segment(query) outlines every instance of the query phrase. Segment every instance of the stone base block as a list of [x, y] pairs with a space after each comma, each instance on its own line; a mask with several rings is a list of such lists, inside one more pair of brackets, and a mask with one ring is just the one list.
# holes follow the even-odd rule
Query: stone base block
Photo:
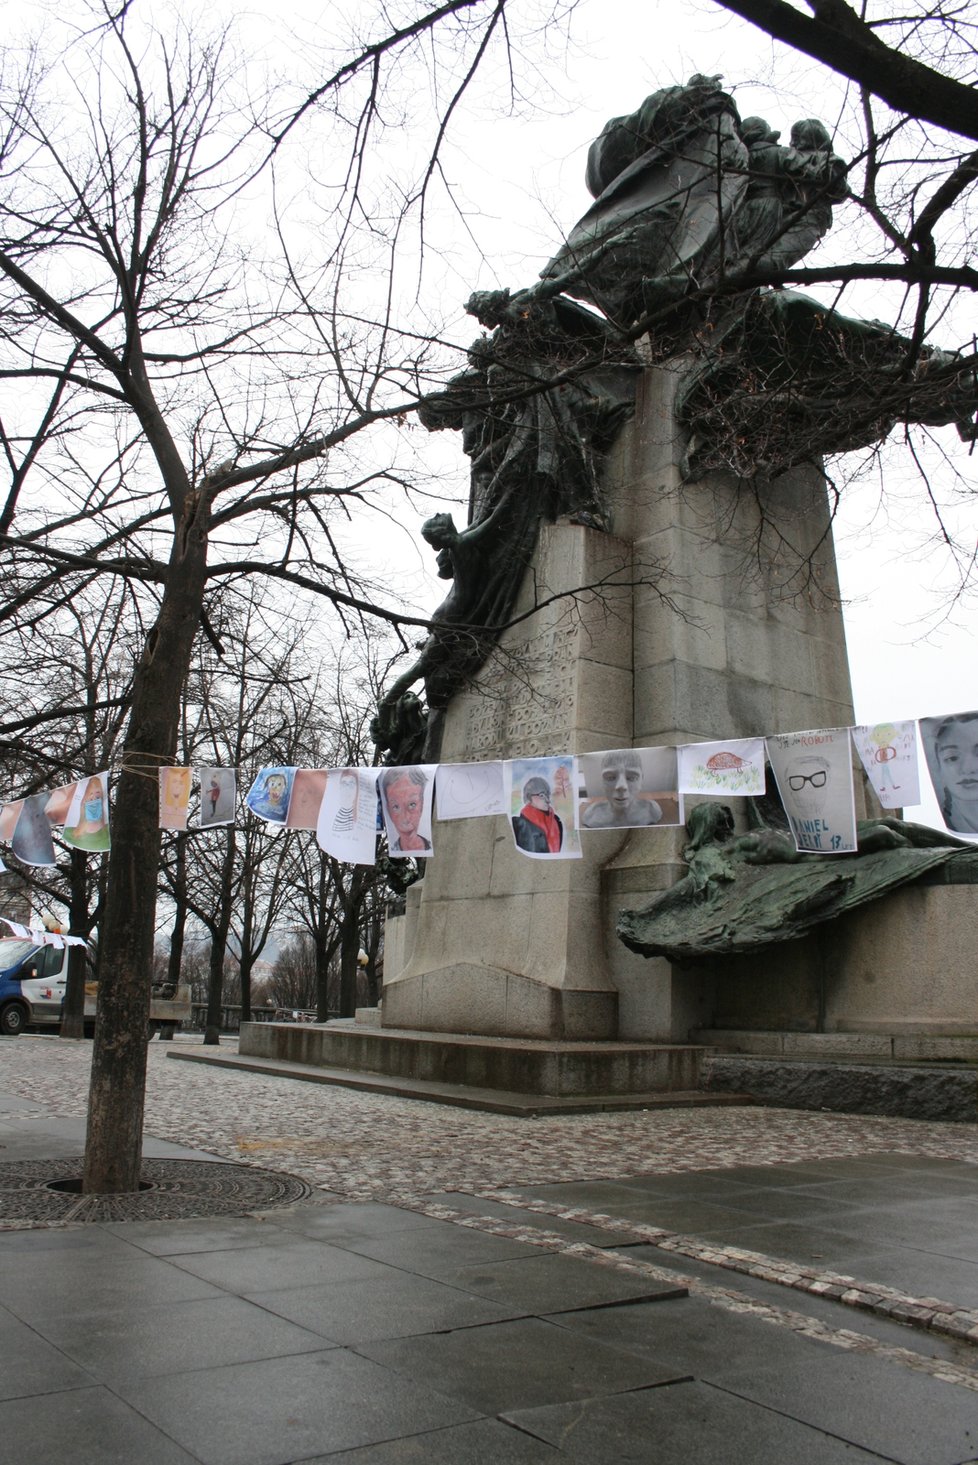
[[583, 990], [552, 987], [517, 973], [481, 965], [460, 963], [402, 978], [384, 988], [383, 1028], [413, 1029], [436, 1032], [476, 1033], [499, 1037], [520, 1037], [560, 1040], [602, 1040], [616, 1037], [618, 994], [612, 990]]
[[712, 1018], [693, 1022], [696, 1029], [803, 1034], [806, 1052], [816, 1035], [823, 1043], [831, 1034], [857, 1034], [940, 1039], [953, 1036], [963, 1039], [978, 1034], [978, 998], [974, 970], [974, 952], [978, 944], [978, 906], [973, 885], [917, 884], [909, 885], [813, 930], [801, 940], [775, 944], [755, 954], [719, 958], [690, 970], [713, 976]]
[[864, 1065], [714, 1054], [704, 1060], [701, 1079], [707, 1092], [736, 1093], [773, 1106], [972, 1123], [978, 1121], [978, 1074], [972, 1069], [898, 1067], [884, 1064]]
[[697, 1089], [702, 1049], [696, 1046], [611, 1043], [512, 1041], [460, 1034], [435, 1035], [391, 1030], [360, 1030], [349, 1024], [316, 1026], [270, 1023], [242, 1024], [239, 1053], [252, 1057], [515, 1093], [563, 1096], [620, 1095], [658, 1092], [686, 1092]]
[[691, 1040], [726, 1054], [847, 1061], [960, 1064], [978, 1067], [978, 1032], [911, 1033], [900, 1027], [892, 1027], [887, 1031], [868, 1032], [859, 1028], [849, 1032], [801, 1033], [764, 1030], [696, 1029], [690, 1035]]

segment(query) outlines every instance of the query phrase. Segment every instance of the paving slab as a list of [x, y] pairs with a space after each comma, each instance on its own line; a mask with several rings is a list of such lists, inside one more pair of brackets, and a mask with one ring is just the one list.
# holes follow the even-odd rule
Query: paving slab
[[691, 1298], [684, 1303], [567, 1313], [549, 1319], [556, 1325], [674, 1367], [736, 1396], [907, 1465], [957, 1465], [978, 1456], [978, 1395], [927, 1374], [909, 1371], [887, 1357], [829, 1345], [751, 1316], [720, 1312], [703, 1299]]
[[502, 1421], [483, 1419], [467, 1425], [454, 1426], [431, 1433], [426, 1433], [302, 1462], [302, 1465], [558, 1465], [567, 1458], [562, 1452]]
[[45, 1396], [41, 1404], [35, 1396], [0, 1403], [0, 1458], [8, 1465], [32, 1465], [36, 1462], [68, 1462], [72, 1465], [159, 1465], [199, 1465], [199, 1457], [176, 1443], [171, 1437], [105, 1387], [74, 1388]]
[[756, 1465], [760, 1462], [801, 1462], [805, 1465], [866, 1465], [886, 1457], [858, 1448], [832, 1435], [697, 1381], [577, 1403], [508, 1412], [503, 1418], [541, 1440], [560, 1448], [560, 1458], [590, 1465], [700, 1465]]
[[139, 1308], [103, 1308], [97, 1304], [67, 1311], [60, 1317], [47, 1317], [42, 1325], [47, 1340], [80, 1365], [115, 1384], [128, 1379], [162, 1376], [233, 1364], [321, 1351], [328, 1345], [321, 1334], [309, 1331], [255, 1304], [236, 1297], [220, 1297]]
[[[815, 1427], [821, 1427], [850, 1442], [876, 1451], [904, 1465], [955, 1465], [978, 1458], [978, 1400], [973, 1392], [932, 1377], [905, 1369], [881, 1356], [862, 1356], [855, 1370], [852, 1357], [841, 1350], [827, 1349], [815, 1360], [808, 1350], [789, 1342], [776, 1358], [748, 1372], [740, 1360], [719, 1367], [711, 1381], [735, 1394]], [[798, 1345], [810, 1341], [800, 1337]]]
[[543, 1253], [520, 1260], [474, 1264], [445, 1273], [443, 1280], [454, 1286], [505, 1305], [538, 1314], [554, 1312], [566, 1307], [602, 1307], [612, 1303], [639, 1300], [653, 1301], [684, 1295], [682, 1285], [663, 1282], [602, 1266], [573, 1256]]
[[390, 1274], [390, 1267], [347, 1248], [293, 1237], [290, 1242], [265, 1247], [258, 1237], [252, 1246], [189, 1254], [181, 1253], [171, 1258], [174, 1268], [240, 1296], [330, 1281], [382, 1278]]
[[[38, 1112], [39, 1106], [36, 1100], [18, 1095], [5, 1090], [0, 1090], [0, 1114], [4, 1119], [9, 1115], [24, 1115]], [[0, 1133], [4, 1127], [0, 1122]]]
[[[840, 1272], [869, 1284], [878, 1283], [915, 1296], [948, 1299], [964, 1309], [978, 1306], [978, 1167], [933, 1157], [918, 1171], [915, 1157], [901, 1156], [846, 1157], [816, 1165], [792, 1164], [775, 1168], [754, 1166], [699, 1173], [696, 1186], [687, 1186], [684, 1177], [626, 1178], [607, 1183], [593, 1181], [521, 1188], [520, 1195], [552, 1205], [583, 1208], [582, 1222], [590, 1212], [656, 1227], [722, 1250], [739, 1248], [826, 1272]], [[658, 1248], [650, 1247], [644, 1258], [655, 1262]]]
[[[802, 1219], [813, 1224], [824, 1222], [835, 1227], [848, 1229], [861, 1222], [879, 1225], [879, 1209], [867, 1201], [862, 1191], [848, 1195], [804, 1194], [797, 1188], [774, 1188], [742, 1187], [732, 1194], [729, 1189], [722, 1192], [722, 1205], [713, 1205], [696, 1197], [678, 1197], [663, 1208], [657, 1203], [657, 1215], [672, 1207], [680, 1222], [675, 1229], [681, 1229], [691, 1222], [696, 1227], [700, 1211], [706, 1220], [723, 1210], [721, 1221], [731, 1218], [741, 1225], [749, 1218], [756, 1220], [789, 1220]], [[683, 1219], [680, 1207], [684, 1208], [689, 1221]], [[661, 1224], [671, 1225], [668, 1219]]]
[[269, 1219], [257, 1226], [254, 1217], [222, 1217], [217, 1219], [199, 1218], [177, 1219], [165, 1221], [110, 1222], [104, 1224], [104, 1231], [133, 1247], [159, 1257], [253, 1248], [259, 1243], [264, 1248], [294, 1245], [295, 1232]]
[[683, 1377], [682, 1367], [627, 1350], [591, 1336], [585, 1338], [535, 1317], [444, 1334], [364, 1344], [359, 1352], [430, 1387], [436, 1387], [489, 1415], [555, 1402], [588, 1399], [607, 1394], [668, 1383]]
[[[318, 1353], [215, 1368], [116, 1384], [120, 1396], [203, 1465], [282, 1465], [477, 1419], [479, 1411], [443, 1392], [342, 1348]], [[129, 1456], [126, 1465], [140, 1456]]]
[[4, 1307], [0, 1306], [0, 1348], [4, 1361], [0, 1376], [0, 1401], [25, 1396], [35, 1396], [92, 1386], [96, 1382], [91, 1373], [66, 1357], [64, 1353]]
[[978, 1308], [978, 1264], [930, 1250], [892, 1243], [885, 1234], [885, 1221], [877, 1238], [791, 1222], [760, 1222], [742, 1226], [705, 1227], [696, 1234], [719, 1248], [741, 1248], [822, 1270], [842, 1273], [868, 1283], [877, 1282], [917, 1297], [935, 1297], [950, 1300], [965, 1308]]
[[268, 1213], [268, 1220], [276, 1227], [314, 1239], [330, 1241], [338, 1245], [389, 1238], [406, 1231], [424, 1231], [446, 1235], [445, 1222], [414, 1211], [372, 1202], [360, 1203], [344, 1200], [341, 1204], [311, 1206], [302, 1204]]
[[380, 1279], [358, 1279], [248, 1295], [250, 1302], [334, 1342], [351, 1345], [377, 1340], [472, 1327], [526, 1315], [524, 1306], [506, 1306], [452, 1286], [403, 1271], [390, 1270]]
[[451, 1280], [459, 1268], [475, 1262], [482, 1264], [539, 1256], [539, 1248], [534, 1245], [455, 1226], [450, 1221], [440, 1221], [438, 1229], [400, 1231], [396, 1236], [348, 1240], [344, 1244], [352, 1252], [379, 1262], [388, 1263], [437, 1280]]
[[715, 1265], [687, 1256], [653, 1248], [615, 1247], [616, 1254], [652, 1261], [659, 1272], [674, 1272], [678, 1281], [692, 1283], [692, 1290], [720, 1288], [732, 1291], [746, 1303], [757, 1301], [763, 1310], [792, 1313], [823, 1324], [829, 1329], [854, 1331], [885, 1348], [911, 1349], [923, 1356], [968, 1366], [977, 1362], [972, 1345], [932, 1330], [910, 1329], [905, 1322], [879, 1313], [847, 1308], [835, 1298], [808, 1293], [801, 1294], [775, 1282], [741, 1272], [726, 1274]]
[[160, 1303], [219, 1297], [222, 1291], [203, 1279], [127, 1247], [123, 1253], [113, 1248], [73, 1248], [63, 1251], [49, 1245], [44, 1251], [42, 1265], [22, 1246], [7, 1254], [5, 1236], [0, 1251], [0, 1297], [12, 1313], [35, 1326], [64, 1312], [69, 1298], [85, 1309], [96, 1303], [102, 1310], [147, 1308]]

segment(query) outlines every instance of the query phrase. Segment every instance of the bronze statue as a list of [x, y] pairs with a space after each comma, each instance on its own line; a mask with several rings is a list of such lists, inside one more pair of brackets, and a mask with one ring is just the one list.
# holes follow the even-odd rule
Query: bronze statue
[[[451, 515], [439, 514], [425, 522], [421, 534], [437, 552], [438, 575], [453, 582], [449, 595], [433, 613], [431, 633], [416, 660], [384, 694], [371, 730], [388, 762], [437, 761], [444, 712], [456, 691], [471, 683], [509, 621], [522, 579], [536, 547], [540, 523], [564, 515], [591, 528], [607, 528], [607, 513], [600, 487], [601, 460], [623, 420], [632, 412], [637, 357], [606, 323], [570, 300], [499, 292], [472, 296], [468, 310], [494, 332], [476, 342], [469, 354], [470, 367], [420, 406], [419, 418], [430, 431], [458, 430], [471, 464], [469, 524], [459, 531]], [[424, 680], [428, 726], [419, 730], [408, 689]]]
[[[531, 289], [477, 293], [466, 307], [488, 331], [470, 348], [468, 368], [421, 404], [418, 415], [429, 430], [458, 430], [471, 465], [468, 526], [460, 530], [447, 514], [428, 521], [422, 532], [438, 553], [439, 575], [454, 582], [414, 663], [385, 694], [372, 727], [387, 762], [437, 761], [443, 715], [454, 693], [472, 682], [509, 619], [542, 522], [562, 516], [593, 529], [610, 527], [601, 488], [601, 461], [632, 407], [639, 360], [630, 343], [644, 335], [646, 360], [685, 362], [675, 411], [689, 439], [681, 471], [690, 480], [717, 468], [743, 477], [774, 476], [796, 463], [879, 441], [898, 420], [956, 424], [963, 437], [975, 437], [976, 383], [952, 354], [918, 348], [880, 323], [855, 321], [791, 291], [750, 288], [751, 271], [787, 269], [806, 255], [832, 224], [832, 208], [847, 196], [846, 164], [833, 153], [829, 131], [815, 118], [794, 123], [788, 147], [762, 117], [743, 121], [719, 77], [694, 75], [687, 84], [655, 91], [634, 113], [610, 120], [589, 152], [586, 183], [596, 199]], [[411, 688], [424, 681], [427, 714]]]
[[751, 116], [741, 124], [740, 131], [748, 150], [746, 191], [732, 221], [733, 239], [726, 249], [725, 272], [730, 275], [750, 269], [786, 270], [803, 258], [832, 226], [832, 206], [843, 201], [848, 194], [845, 163], [832, 152], [830, 134], [819, 120], [805, 118], [792, 126], [790, 147], [779, 146], [780, 133], [771, 129], [765, 119]]
[[695, 806], [686, 824], [690, 839], [683, 853], [690, 873], [643, 908], [621, 911], [617, 928], [620, 939], [632, 950], [646, 956], [663, 956], [684, 964], [717, 957], [755, 952], [770, 944], [798, 939], [816, 926], [883, 895], [974, 847], [934, 829], [890, 817], [858, 823], [858, 853], [830, 857], [796, 851], [780, 801], [770, 795], [748, 803], [754, 827], [748, 834], [736, 835], [730, 807], [715, 801]]
[[562, 279], [565, 292], [598, 307], [622, 331], [661, 312], [716, 277], [722, 235], [744, 196], [748, 182], [748, 151], [740, 135], [738, 113], [732, 98], [719, 86], [720, 78], [694, 75], [686, 86], [667, 87], [651, 95], [634, 114], [611, 119], [589, 151], [586, 182], [596, 199], [542, 273], [543, 280]]

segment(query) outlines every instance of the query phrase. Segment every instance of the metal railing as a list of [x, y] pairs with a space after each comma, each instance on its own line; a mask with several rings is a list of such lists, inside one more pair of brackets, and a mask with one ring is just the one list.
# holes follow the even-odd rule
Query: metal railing
[[[251, 1022], [288, 1022], [311, 1023], [317, 1021], [315, 1009], [290, 1009], [261, 1006], [251, 1008]], [[241, 1005], [225, 1004], [221, 1006], [220, 1031], [228, 1033], [239, 1032], [241, 1023]], [[208, 1005], [204, 1003], [193, 1003], [189, 1028], [193, 1031], [202, 1032], [206, 1030]], [[338, 1016], [338, 1013], [330, 1011], [330, 1018]]]

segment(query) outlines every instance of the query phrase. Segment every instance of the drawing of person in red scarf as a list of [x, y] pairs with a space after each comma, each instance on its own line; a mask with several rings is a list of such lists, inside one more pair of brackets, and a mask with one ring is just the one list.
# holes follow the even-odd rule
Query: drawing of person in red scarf
[[535, 775], [527, 779], [523, 789], [523, 807], [520, 814], [512, 818], [515, 841], [520, 848], [532, 854], [556, 854], [561, 850], [563, 838], [563, 827], [561, 821], [552, 809], [550, 784], [543, 776]]

